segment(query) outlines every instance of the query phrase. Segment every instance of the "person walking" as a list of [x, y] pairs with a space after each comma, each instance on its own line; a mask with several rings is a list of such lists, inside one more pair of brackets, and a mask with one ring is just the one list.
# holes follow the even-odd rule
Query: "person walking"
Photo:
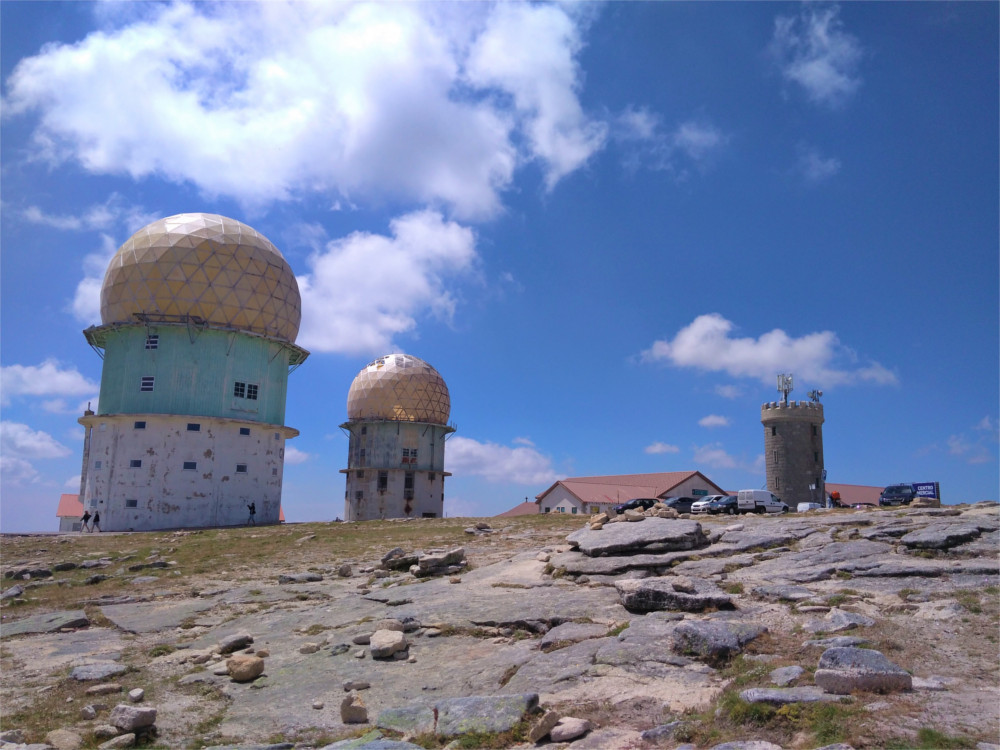
[[92, 521], [92, 529], [96, 529], [96, 531], [101, 532], [100, 525], [100, 516], [99, 511], [95, 510]]
[[255, 503], [251, 502], [248, 506], [249, 512], [248, 524], [246, 525], [251, 525], [255, 526], [255, 515], [256, 511], [255, 507]]
[[88, 526], [91, 516], [90, 512], [86, 510], [83, 515], [81, 519], [82, 523], [82, 531], [90, 531], [89, 524]]

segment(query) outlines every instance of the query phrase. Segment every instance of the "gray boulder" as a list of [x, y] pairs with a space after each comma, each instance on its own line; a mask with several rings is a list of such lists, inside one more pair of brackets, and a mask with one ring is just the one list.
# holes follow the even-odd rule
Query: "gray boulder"
[[797, 666], [790, 666], [774, 669], [769, 676], [772, 682], [780, 687], [784, 687], [795, 681], [804, 673], [804, 668]]
[[471, 732], [496, 733], [507, 731], [513, 728], [524, 716], [538, 705], [538, 693], [506, 695], [482, 696], [448, 699], [438, 702], [435, 706], [438, 716], [436, 733], [446, 737], [453, 737]]
[[841, 695], [847, 695], [857, 690], [873, 692], [892, 692], [912, 690], [912, 678], [910, 674], [890, 661], [879, 651], [849, 647], [835, 647], [826, 650], [820, 658], [818, 668], [814, 676], [815, 683], [825, 691]]
[[127, 672], [128, 668], [124, 665], [115, 662], [105, 661], [76, 666], [71, 672], [71, 677], [76, 680], [83, 681], [100, 680]]
[[[631, 612], [645, 612], [665, 610], [700, 612], [710, 608], [721, 609], [734, 609], [732, 599], [710, 582], [699, 579], [684, 579], [688, 583], [693, 584], [694, 593], [678, 590], [671, 576], [641, 579], [624, 579], [615, 583], [622, 605]], [[683, 589], [689, 587], [682, 584]]]
[[322, 581], [323, 579], [322, 575], [310, 572], [303, 572], [305, 573], [289, 574], [280, 574], [278, 580], [279, 584], [318, 582]]
[[674, 628], [672, 636], [672, 648], [676, 653], [693, 655], [711, 663], [724, 662], [741, 651], [744, 646], [768, 630], [765, 626], [747, 623], [719, 621], [683, 621]]
[[245, 648], [254, 642], [253, 636], [245, 632], [233, 634], [222, 639], [218, 644], [219, 653], [224, 654], [228, 654]]
[[387, 658], [391, 658], [398, 652], [406, 650], [408, 646], [407, 639], [402, 631], [390, 630], [377, 630], [371, 635], [369, 647], [372, 657], [382, 659]]
[[928, 549], [946, 549], [965, 543], [979, 536], [981, 532], [978, 526], [973, 524], [952, 524], [944, 526], [932, 526], [908, 533], [901, 537], [900, 542], [909, 548]]
[[83, 610], [75, 611], [62, 611], [36, 615], [24, 618], [11, 622], [5, 622], [3, 626], [3, 635], [7, 637], [15, 635], [34, 633], [54, 633], [66, 628], [81, 628], [89, 626], [90, 622]]
[[547, 632], [542, 638], [540, 644], [541, 648], [545, 650], [557, 644], [575, 643], [593, 638], [604, 637], [607, 633], [607, 626], [595, 623], [575, 623], [571, 622], [559, 625]]
[[648, 518], [642, 523], [626, 523], [610, 524], [597, 531], [586, 528], [574, 532], [567, 537], [568, 544], [591, 557], [640, 553], [654, 553], [702, 548], [709, 544], [699, 522], [656, 518]]
[[137, 706], [125, 704], [118, 704], [111, 712], [109, 722], [124, 732], [130, 732], [154, 725], [156, 720], [157, 711], [154, 707]]
[[766, 703], [772, 705], [782, 705], [794, 703], [811, 702], [830, 700], [837, 700], [836, 696], [831, 695], [816, 687], [803, 686], [791, 688], [751, 688], [740, 692], [740, 698], [748, 703]]

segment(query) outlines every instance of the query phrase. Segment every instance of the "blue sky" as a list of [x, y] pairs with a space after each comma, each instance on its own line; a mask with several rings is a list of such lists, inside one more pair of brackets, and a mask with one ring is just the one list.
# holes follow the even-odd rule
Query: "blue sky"
[[194, 210], [227, 215], [252, 225], [281, 249], [299, 279], [305, 308], [298, 342], [313, 354], [290, 378], [286, 423], [302, 431], [289, 450], [282, 504], [291, 522], [343, 516], [346, 398], [353, 377], [373, 356], [401, 350], [429, 361], [447, 380], [457, 432], [448, 443], [445, 510], [451, 515], [494, 515], [568, 476], [697, 469], [730, 490], [763, 485], [760, 403], [776, 399], [775, 374], [794, 373], [793, 399], [823, 389], [828, 481], [882, 486], [899, 481], [940, 481], [946, 503], [998, 498], [998, 5], [994, 3], [885, 3], [333, 4], [0, 2], [2, 87], [2, 340], [2, 530], [54, 529], [57, 495], [78, 489], [83, 429], [75, 420], [98, 395], [101, 361], [80, 333], [97, 319], [99, 287], [109, 255], [135, 231], [156, 218]]

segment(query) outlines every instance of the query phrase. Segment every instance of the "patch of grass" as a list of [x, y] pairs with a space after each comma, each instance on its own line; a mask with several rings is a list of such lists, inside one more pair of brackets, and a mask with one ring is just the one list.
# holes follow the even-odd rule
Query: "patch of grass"
[[606, 636], [607, 637], [616, 637], [624, 631], [629, 628], [631, 622], [622, 622], [624, 623], [619, 623], [610, 628]]
[[955, 592], [954, 595], [955, 600], [968, 611], [974, 614], [981, 614], [983, 611], [979, 594], [975, 591], [964, 589]]
[[902, 740], [889, 740], [885, 746], [886, 750], [950, 750], [976, 747], [976, 741], [966, 737], [950, 735], [937, 730], [925, 727], [917, 731], [916, 745], [912, 739]]
[[727, 690], [723, 695], [719, 703], [719, 711], [724, 718], [738, 726], [753, 726], [762, 727], [771, 722], [777, 711], [774, 707], [763, 703], [749, 703], [741, 699], [735, 691]]
[[836, 578], [846, 580], [852, 579], [853, 575], [849, 572], [844, 570], [837, 570], [834, 574]]
[[248, 594], [252, 596], [259, 596], [262, 594], [262, 590], [258, 589], [252, 589], [248, 591]]
[[825, 599], [826, 604], [832, 607], [836, 607], [848, 600], [849, 598], [848, 596], [842, 593], [839, 593], [829, 596]]
[[317, 635], [327, 630], [331, 630], [331, 626], [323, 625], [324, 624], [315, 623], [299, 631], [304, 635], [311, 636]]
[[731, 582], [733, 583], [728, 583], [722, 587], [724, 592], [730, 594], [735, 595], [744, 594], [744, 585], [739, 582]]
[[148, 654], [150, 658], [155, 658], [173, 653], [176, 649], [173, 645], [167, 644], [158, 644], [154, 646], [149, 650]]
[[495, 582], [491, 584], [491, 587], [497, 588], [514, 589], [528, 589], [532, 587], [523, 584], [506, 582]]

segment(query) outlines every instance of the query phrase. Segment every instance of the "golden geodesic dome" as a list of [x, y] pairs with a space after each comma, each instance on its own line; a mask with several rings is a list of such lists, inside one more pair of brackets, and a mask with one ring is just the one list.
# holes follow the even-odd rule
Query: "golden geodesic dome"
[[447, 425], [450, 413], [450, 397], [448, 389], [441, 375], [428, 363], [414, 356], [403, 354], [389, 354], [370, 363], [355, 377], [349, 390], [347, 404], [349, 420], [380, 419], [399, 421], [411, 421]]
[[301, 299], [294, 274], [282, 255], [266, 237], [241, 222], [215, 214], [187, 213], [160, 219], [139, 230], [120, 247], [108, 267], [101, 290], [101, 315], [103, 324], [136, 322], [135, 314], [197, 317], [212, 325], [239, 329], [293, 342], [298, 332], [301, 315]]

